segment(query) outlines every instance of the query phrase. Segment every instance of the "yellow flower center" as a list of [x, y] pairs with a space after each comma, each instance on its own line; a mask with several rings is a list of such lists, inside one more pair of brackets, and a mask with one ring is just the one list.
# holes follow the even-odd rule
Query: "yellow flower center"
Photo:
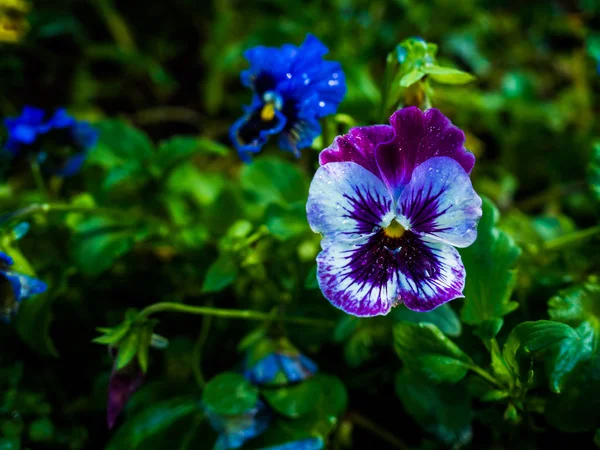
[[269, 102], [270, 103], [265, 104], [261, 111], [260, 115], [262, 120], [265, 121], [272, 121], [275, 116], [275, 107], [273, 103]]
[[404, 234], [406, 230], [400, 223], [395, 220], [393, 220], [391, 224], [388, 227], [384, 228], [384, 232], [387, 237], [394, 238], [399, 238]]

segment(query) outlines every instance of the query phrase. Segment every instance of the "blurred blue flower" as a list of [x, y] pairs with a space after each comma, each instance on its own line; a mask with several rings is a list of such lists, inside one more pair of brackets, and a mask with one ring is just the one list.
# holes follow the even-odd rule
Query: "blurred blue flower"
[[255, 407], [240, 415], [234, 416], [225, 416], [212, 411], [211, 408], [205, 405], [204, 409], [207, 417], [213, 429], [220, 434], [214, 446], [214, 450], [224, 450], [240, 448], [247, 440], [255, 437], [263, 433], [268, 427], [272, 418], [271, 414], [264, 404], [259, 400]]
[[273, 446], [263, 448], [260, 450], [320, 450], [324, 448], [324, 441], [320, 438], [314, 437], [312, 438], [308, 438]]
[[4, 123], [8, 132], [8, 139], [5, 145], [5, 150], [14, 158], [35, 158], [46, 172], [65, 177], [71, 176], [77, 173], [82, 166], [89, 150], [96, 145], [99, 135], [98, 131], [87, 122], [77, 120], [68, 114], [64, 108], [59, 108], [47, 119], [44, 111], [38, 108], [26, 106], [19, 117], [5, 119]]
[[11, 267], [14, 263], [13, 259], [7, 254], [0, 252], [0, 274], [7, 283], [3, 285], [10, 290], [7, 292], [5, 288], [2, 293], [0, 315], [7, 323], [10, 319], [17, 311], [19, 304], [22, 300], [28, 298], [33, 295], [42, 293], [47, 289], [47, 285], [43, 281], [11, 270]]
[[253, 90], [254, 96], [251, 105], [245, 107], [245, 115], [234, 123], [230, 130], [230, 137], [241, 158], [246, 161], [250, 161], [250, 155], [260, 151], [271, 135], [279, 135], [279, 145], [281, 149], [292, 152], [298, 156], [301, 149], [310, 146], [313, 140], [321, 134], [320, 118], [335, 113], [346, 92], [345, 76], [339, 62], [327, 61], [322, 58], [329, 50], [314, 36], [309, 34], [300, 48], [289, 43], [279, 48], [260, 46], [247, 50], [244, 55], [251, 67], [241, 73], [242, 83]]
[[244, 376], [251, 382], [258, 385], [262, 385], [281, 386], [302, 381], [314, 375], [318, 370], [317, 365], [310, 359], [301, 353], [284, 338], [276, 342], [269, 340], [264, 341], [250, 352], [246, 359], [246, 366], [244, 372]]

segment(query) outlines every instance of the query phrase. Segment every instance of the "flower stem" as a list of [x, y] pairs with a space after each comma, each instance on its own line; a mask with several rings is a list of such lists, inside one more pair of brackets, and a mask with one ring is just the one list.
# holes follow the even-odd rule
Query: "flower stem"
[[[141, 318], [145, 318], [155, 313], [165, 311], [173, 311], [185, 313], [235, 319], [251, 320], [260, 321], [271, 320], [273, 316], [269, 313], [249, 310], [226, 309], [210, 307], [194, 306], [170, 302], [159, 302], [144, 308], [137, 316]], [[282, 322], [303, 325], [329, 327], [335, 326], [335, 322], [327, 319], [320, 319], [304, 317], [281, 317]]]
[[201, 365], [202, 359], [202, 352], [207, 339], [208, 338], [213, 316], [207, 316], [203, 321], [200, 333], [192, 351], [192, 371], [197, 382], [201, 389], [204, 389], [206, 382], [205, 378], [203, 374]]
[[585, 240], [600, 234], [600, 225], [578, 231], [547, 241], [544, 246], [544, 249], [553, 251], [562, 249], [581, 242]]
[[40, 166], [37, 160], [33, 159], [30, 164], [32, 175], [37, 188], [43, 195], [47, 199], [49, 196], [47, 188], [41, 171]]
[[370, 431], [384, 441], [399, 449], [408, 450], [410, 447], [405, 443], [389, 431], [384, 429], [380, 426], [356, 411], [354, 411], [349, 414], [348, 418], [352, 423]]
[[482, 368], [475, 364], [471, 364], [473, 365], [469, 365], [469, 368], [492, 384], [500, 388], [504, 388], [504, 386], [495, 378], [488, 372]]

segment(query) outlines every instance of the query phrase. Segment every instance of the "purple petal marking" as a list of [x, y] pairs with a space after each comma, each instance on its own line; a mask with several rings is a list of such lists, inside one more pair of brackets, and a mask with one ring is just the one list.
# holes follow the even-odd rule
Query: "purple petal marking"
[[377, 177], [354, 162], [335, 162], [321, 167], [317, 170], [310, 187], [307, 205], [307, 213], [308, 221], [313, 231], [322, 234], [327, 238], [336, 237], [347, 239], [356, 239], [371, 235], [381, 227], [389, 225], [395, 214], [392, 210], [392, 200], [385, 186]]
[[417, 311], [429, 311], [451, 300], [462, 296], [465, 278], [465, 272], [458, 252], [449, 245], [424, 239], [407, 230], [401, 237], [393, 238], [388, 236], [381, 230], [370, 237], [355, 242], [337, 241], [325, 241], [324, 250], [317, 256], [317, 274], [320, 287], [325, 297], [336, 307], [341, 309], [347, 313], [361, 317], [387, 314], [393, 306], [403, 302], [409, 309]]
[[405, 232], [402, 250], [397, 253], [396, 261], [400, 272], [399, 295], [400, 299], [408, 309], [421, 312], [430, 311], [451, 300], [462, 297], [466, 276], [464, 267], [458, 251], [453, 246], [420, 238], [410, 232]]
[[410, 180], [413, 170], [420, 164], [433, 157], [440, 156], [447, 156], [457, 161], [468, 174], [472, 170], [475, 160], [474, 155], [464, 148], [465, 136], [463, 132], [455, 126], [438, 109], [429, 109], [424, 113], [416, 107], [408, 107], [395, 112], [390, 119], [394, 134], [393, 138], [377, 146], [375, 153], [375, 158], [382, 178], [392, 193], [394, 199], [398, 198], [401, 192]]
[[434, 157], [418, 166], [414, 171], [410, 181], [400, 196], [397, 207], [399, 216], [398, 220], [406, 228], [419, 235], [460, 247], [467, 247], [475, 241], [477, 236], [477, 225], [482, 214], [481, 199], [473, 189], [469, 176], [456, 161], [448, 157]]
[[131, 397], [142, 384], [144, 376], [142, 371], [137, 362], [135, 362], [118, 371], [113, 371], [110, 376], [107, 410], [107, 421], [109, 429], [113, 427], [118, 417]]
[[360, 317], [386, 315], [395, 304], [399, 303], [398, 294], [399, 281], [398, 277], [399, 273], [395, 264], [395, 257], [385, 246], [385, 238], [383, 230], [372, 236], [355, 242], [337, 241], [325, 241], [326, 245], [321, 253], [317, 257], [317, 274], [319, 285], [325, 297], [336, 307], [350, 314]]
[[375, 125], [373, 126], [357, 127], [350, 129], [348, 133], [344, 135], [336, 137], [332, 145], [321, 152], [319, 158], [321, 166], [334, 162], [353, 162], [360, 165], [378, 177], [381, 177], [375, 159], [375, 149], [378, 144], [391, 140], [393, 136], [393, 129], [388, 125]]

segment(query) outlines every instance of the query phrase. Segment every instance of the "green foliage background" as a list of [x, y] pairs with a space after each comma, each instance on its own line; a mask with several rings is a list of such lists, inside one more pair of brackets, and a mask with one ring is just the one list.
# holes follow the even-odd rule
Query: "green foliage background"
[[[267, 393], [282, 417], [263, 445], [307, 434], [326, 436], [329, 448], [419, 448], [530, 449], [561, 445], [591, 449], [600, 424], [600, 297], [598, 224], [600, 193], [600, 74], [600, 4], [595, 0], [531, 2], [456, 0], [213, 1], [35, 0], [29, 19], [31, 28], [23, 43], [0, 45], [0, 116], [16, 116], [25, 104], [51, 109], [64, 105], [79, 118], [93, 121], [101, 132], [101, 142], [90, 155], [81, 175], [64, 181], [49, 180], [48, 195], [39, 190], [28, 172], [7, 174], [0, 185], [0, 212], [7, 213], [47, 201], [65, 207], [47, 213], [42, 209], [24, 215], [32, 230], [18, 243], [5, 223], [0, 247], [14, 256], [23, 272], [35, 272], [51, 286], [48, 293], [25, 301], [13, 325], [0, 326], [0, 449], [211, 448], [216, 436], [197, 412], [206, 380], [241, 367], [243, 338], [270, 321], [270, 333], [286, 337], [319, 364], [322, 374], [298, 392]], [[317, 166], [318, 151], [351, 126], [386, 122], [394, 107], [422, 102], [423, 96], [467, 133], [467, 147], [478, 156], [472, 182], [486, 200], [477, 243], [461, 252], [468, 274], [465, 297], [430, 313], [416, 314], [400, 306], [384, 318], [362, 319], [346, 316], [329, 305], [316, 286], [314, 262], [320, 242], [306, 224], [305, 205], [309, 182]], [[242, 165], [227, 139], [227, 131], [251, 96], [238, 82], [245, 49], [257, 45], [299, 44], [310, 31], [330, 47], [330, 59], [342, 62], [349, 89], [337, 115], [324, 121], [324, 134], [298, 160], [271, 145], [250, 165]], [[99, 327], [118, 327], [131, 307], [138, 310], [157, 302], [255, 311], [274, 319], [255, 321], [161, 312], [153, 330], [171, 341], [167, 350], [149, 350], [136, 339], [127, 357], [149, 366], [144, 387], [132, 398], [116, 431], [106, 430], [104, 415], [111, 360], [104, 346], [92, 343]], [[395, 45], [413, 35], [438, 45], [437, 64], [473, 74], [476, 80], [447, 69], [423, 69], [418, 59], [399, 65]], [[333, 326], [310, 326], [285, 322], [282, 317], [317, 318]]]

